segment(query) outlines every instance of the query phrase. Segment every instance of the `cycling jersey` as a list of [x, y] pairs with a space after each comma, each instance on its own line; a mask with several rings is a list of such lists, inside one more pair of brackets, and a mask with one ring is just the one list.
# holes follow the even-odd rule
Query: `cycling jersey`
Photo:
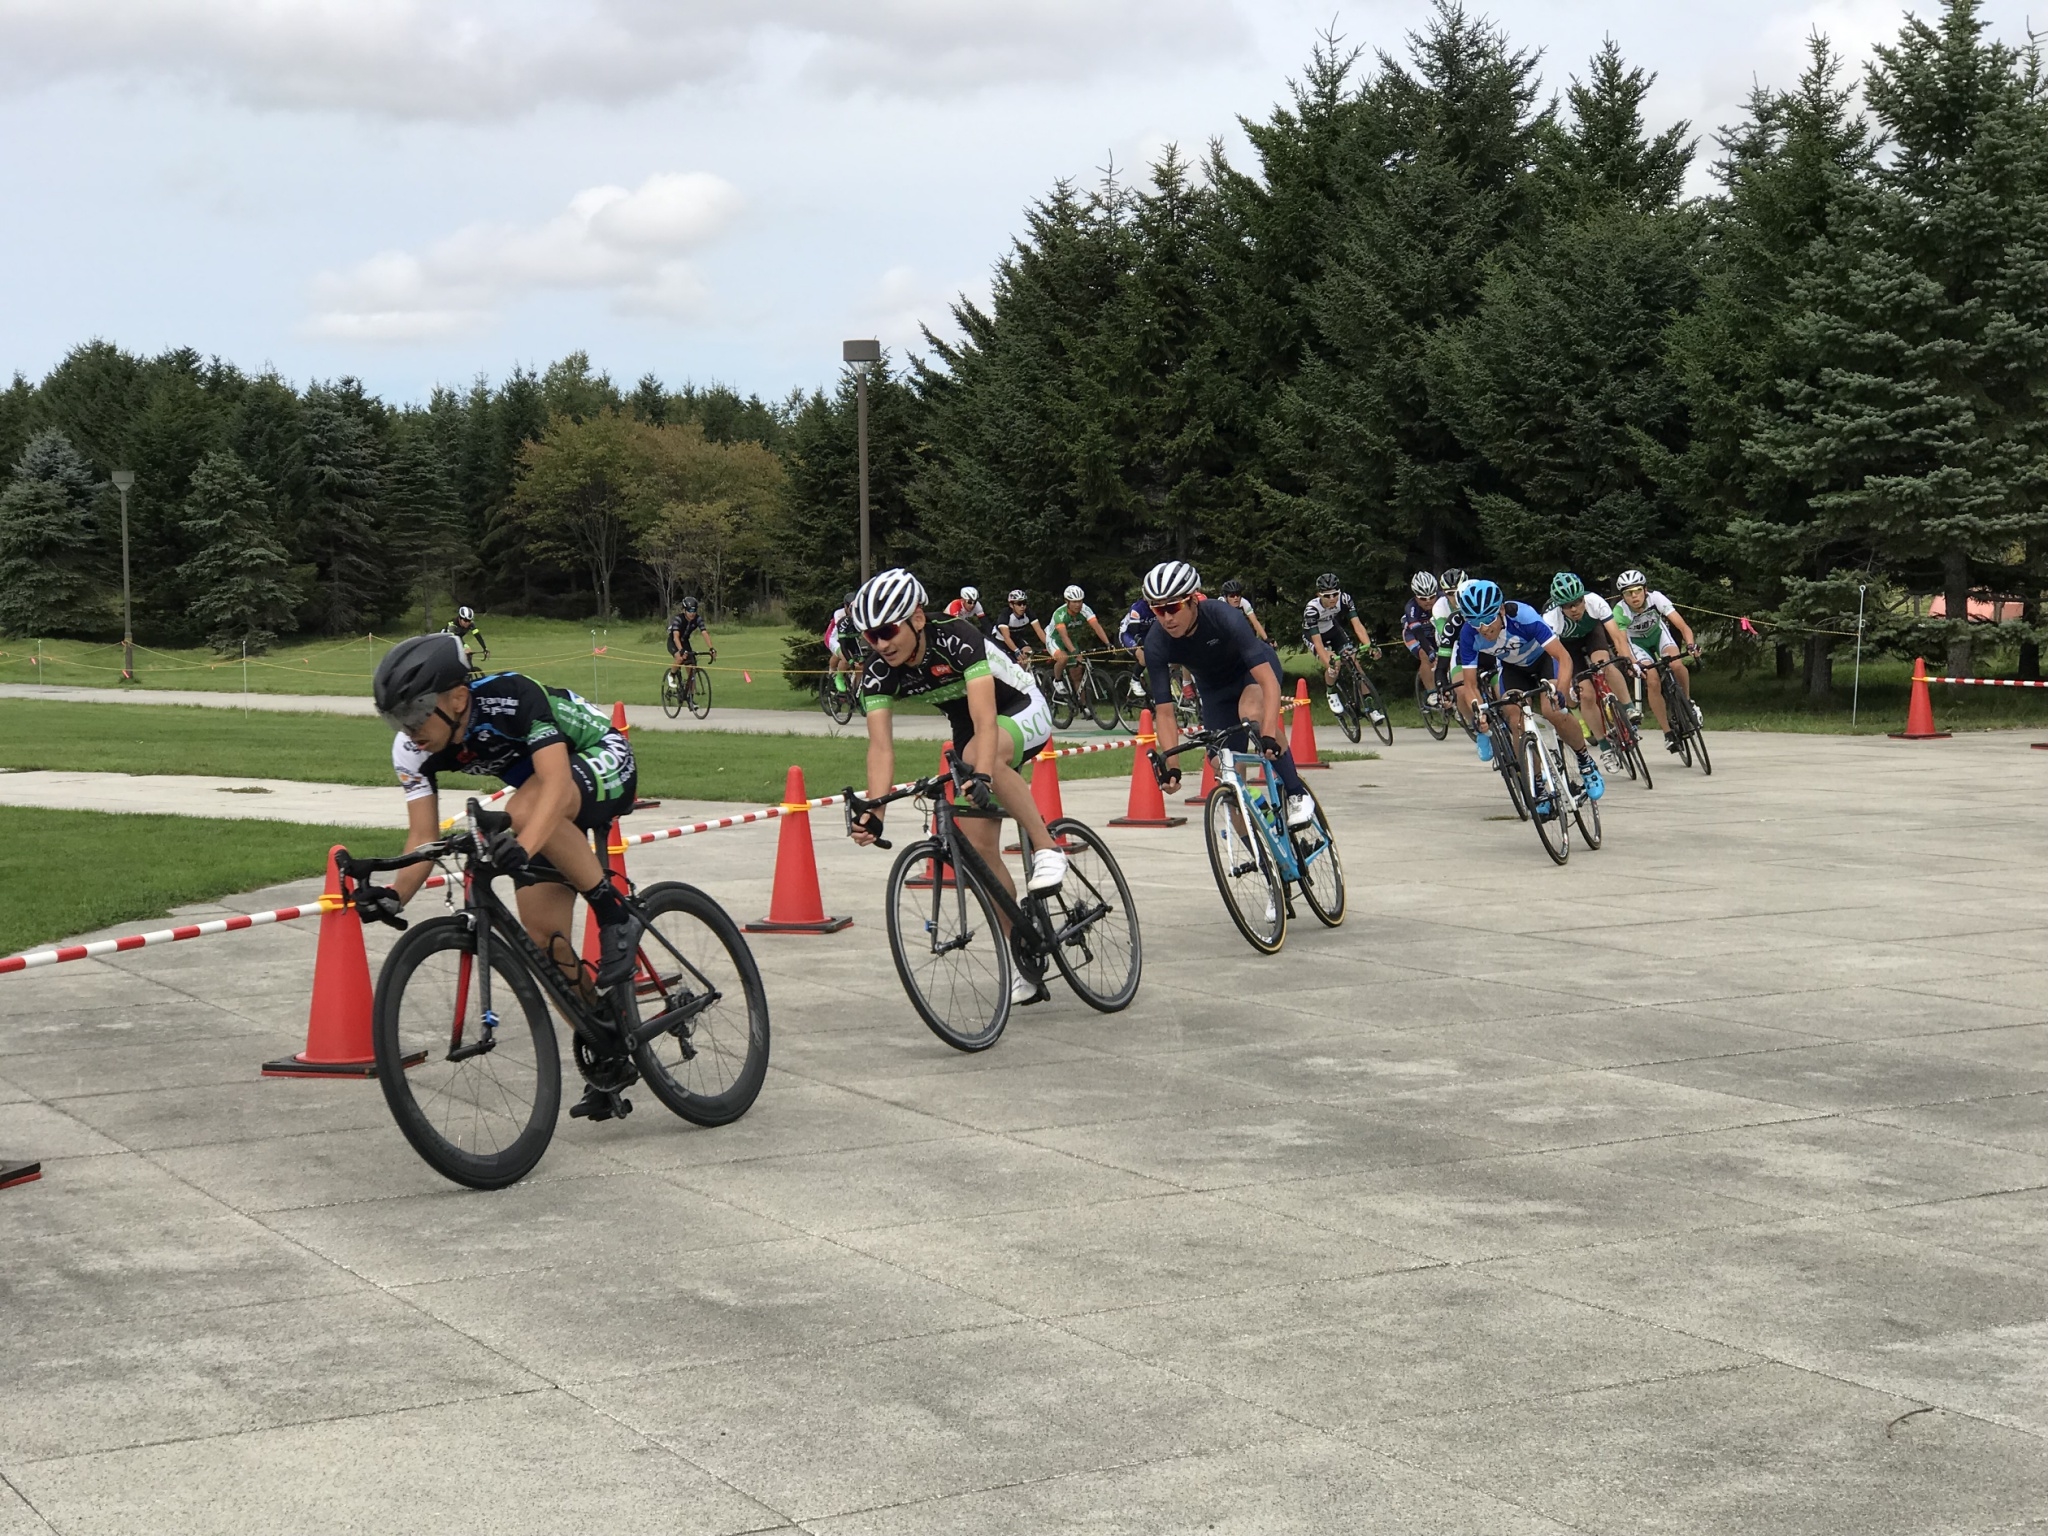
[[667, 627], [667, 641], [671, 654], [680, 655], [693, 650], [690, 644], [691, 636], [706, 629], [701, 615], [680, 613], [671, 618]]
[[1438, 633], [1430, 610], [1411, 597], [1403, 612], [1401, 626], [1404, 643], [1413, 652], [1418, 654], [1425, 648], [1435, 649]]
[[392, 765], [408, 801], [435, 795], [440, 772], [491, 776], [516, 789], [531, 777], [533, 753], [560, 742], [569, 749], [572, 773], [582, 794], [576, 824], [589, 830], [631, 810], [637, 783], [636, 765], [625, 735], [614, 730], [607, 714], [568, 689], [546, 688], [516, 671], [482, 676], [470, 685], [471, 703], [463, 735], [438, 751], [427, 753], [402, 732], [394, 736]]
[[1035, 623], [1028, 612], [1018, 613], [1007, 609], [996, 625], [996, 639], [1013, 655], [1020, 653], [1030, 641]]
[[963, 618], [975, 621], [984, 621], [987, 615], [982, 604], [977, 599], [971, 606], [962, 599], [956, 598], [948, 603], [945, 611], [948, 618]]
[[1456, 645], [1456, 660], [1461, 667], [1473, 667], [1481, 654], [1492, 655], [1504, 664], [1523, 669], [1536, 667], [1545, 654], [1547, 643], [1555, 637], [1554, 632], [1531, 607], [1520, 602], [1508, 602], [1504, 608], [1506, 621], [1498, 637], [1488, 639], [1470, 619], [1461, 624]]
[[1605, 634], [1605, 622], [1612, 617], [1614, 610], [1605, 599], [1594, 593], [1588, 592], [1583, 599], [1585, 606], [1583, 614], [1576, 620], [1566, 618], [1561, 607], [1554, 606], [1546, 610], [1542, 616], [1543, 620], [1559, 638], [1570, 644], [1600, 637]]
[[[1203, 700], [1204, 718], [1224, 723], [1234, 720], [1242, 691], [1253, 682], [1253, 672], [1260, 664], [1271, 664], [1277, 681], [1281, 671], [1277, 653], [1268, 642], [1260, 640], [1247, 619], [1224, 600], [1208, 599], [1197, 604], [1195, 624], [1185, 636], [1174, 637], [1155, 621], [1144, 638], [1142, 650], [1154, 705], [1165, 708], [1171, 702], [1170, 667], [1179, 665], [1187, 667]], [[1211, 708], [1212, 697], [1220, 710]]]
[[1311, 644], [1315, 638], [1327, 636], [1339, 626], [1358, 621], [1358, 614], [1349, 592], [1341, 594], [1338, 607], [1327, 611], [1317, 599], [1311, 599], [1304, 610], [1302, 636], [1304, 644]]
[[1235, 607], [1249, 619], [1257, 617], [1254, 603], [1248, 598], [1241, 595], [1234, 599], [1227, 598], [1223, 599]]
[[969, 681], [985, 676], [994, 679], [997, 711], [1019, 754], [1042, 745], [1050, 731], [1050, 710], [1027, 671], [963, 617], [927, 623], [922, 660], [901, 667], [890, 664], [878, 653], [870, 656], [861, 673], [859, 687], [869, 716], [889, 712], [895, 699], [923, 699], [936, 705], [952, 723], [956, 753], [963, 752], [975, 733], [966, 691]]
[[842, 607], [835, 610], [827, 624], [824, 636], [824, 642], [829, 654], [834, 657], [857, 658], [860, 654], [857, 631], [846, 608]]
[[[1054, 610], [1047, 631], [1056, 644], [1060, 643], [1061, 630], [1065, 627], [1080, 628], [1085, 624], [1093, 622], [1097, 617], [1092, 609], [1085, 602], [1078, 604], [1063, 604]], [[1075, 639], [1074, 644], [1082, 643]]]
[[1675, 612], [1674, 606], [1666, 596], [1659, 591], [1651, 590], [1646, 594], [1644, 607], [1640, 612], [1631, 608], [1624, 597], [1613, 605], [1612, 614], [1615, 621], [1624, 631], [1635, 649], [1655, 654], [1675, 642], [1665, 620]]
[[460, 621], [454, 621], [445, 627], [443, 633], [454, 636], [463, 643], [466, 651], [472, 649], [488, 653], [488, 646], [478, 627], [472, 626], [466, 629], [461, 626]]
[[1142, 646], [1155, 621], [1149, 603], [1142, 597], [1133, 603], [1120, 623], [1118, 631], [1118, 642], [1123, 648], [1135, 650]]

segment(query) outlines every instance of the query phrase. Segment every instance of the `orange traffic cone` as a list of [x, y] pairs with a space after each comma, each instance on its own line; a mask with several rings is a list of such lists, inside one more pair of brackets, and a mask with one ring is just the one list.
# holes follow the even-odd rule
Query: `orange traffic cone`
[[1308, 683], [1306, 679], [1298, 679], [1290, 745], [1297, 769], [1328, 769], [1330, 765], [1320, 762], [1317, 755]]
[[1216, 786], [1216, 777], [1213, 757], [1205, 753], [1199, 791], [1195, 796], [1188, 797], [1184, 803], [1190, 805], [1205, 804], [1209, 795]]
[[747, 933], [798, 933], [821, 934], [836, 932], [851, 925], [851, 917], [829, 917], [824, 912], [814, 852], [807, 794], [801, 768], [795, 764], [788, 769], [769, 916], [744, 926]]
[[346, 850], [338, 845], [330, 850], [324, 889], [306, 1047], [302, 1053], [264, 1063], [261, 1075], [272, 1077], [372, 1077], [377, 1075], [371, 1034], [373, 994], [360, 916], [346, 902], [336, 857]]
[[[612, 875], [614, 885], [623, 892], [630, 889], [625, 862], [626, 847], [617, 821], [613, 820], [606, 826], [599, 852], [600, 860]], [[597, 921], [586, 905], [586, 919], [583, 949], [583, 958], [594, 973], [601, 963], [601, 948]], [[622, 713], [622, 705], [617, 712]]]
[[1909, 699], [1908, 718], [1903, 732], [1890, 733], [1893, 739], [1921, 740], [1950, 738], [1951, 733], [1938, 731], [1935, 726], [1928, 687], [1924, 659], [1916, 656]]
[[626, 709], [622, 700], [617, 700], [614, 704], [611, 714], [611, 724], [613, 729], [623, 733], [628, 733], [630, 729], [626, 714]]
[[1167, 815], [1162, 792], [1151, 765], [1150, 752], [1156, 741], [1152, 710], [1141, 711], [1126, 816], [1109, 821], [1110, 826], [1164, 828], [1184, 825], [1187, 818]]

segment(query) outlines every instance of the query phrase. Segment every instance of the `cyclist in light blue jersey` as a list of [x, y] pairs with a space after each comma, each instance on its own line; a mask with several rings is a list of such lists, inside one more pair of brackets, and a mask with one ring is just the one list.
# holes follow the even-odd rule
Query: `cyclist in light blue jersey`
[[[1500, 688], [1510, 691], [1542, 690], [1540, 710], [1564, 743], [1573, 750], [1588, 794], [1596, 800], [1604, 793], [1604, 781], [1588, 751], [1585, 733], [1563, 704], [1573, 691], [1573, 663], [1565, 645], [1535, 610], [1522, 603], [1505, 601], [1498, 585], [1486, 579], [1464, 581], [1456, 595], [1462, 620], [1454, 653], [1460, 672], [1457, 685], [1462, 706], [1469, 711], [1479, 709], [1478, 670], [1484, 657], [1498, 670]], [[1480, 760], [1492, 761], [1492, 744], [1484, 732], [1477, 739]], [[1520, 708], [1504, 707], [1512, 730], [1520, 731]]]

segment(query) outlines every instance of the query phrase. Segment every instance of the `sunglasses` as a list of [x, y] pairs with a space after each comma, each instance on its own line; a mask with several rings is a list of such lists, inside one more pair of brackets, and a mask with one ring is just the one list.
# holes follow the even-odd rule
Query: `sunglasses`
[[1151, 606], [1155, 616], [1171, 616], [1190, 606], [1192, 599], [1153, 602]]
[[892, 640], [906, 627], [900, 623], [886, 623], [866, 629], [864, 633], [869, 641], [879, 644]]

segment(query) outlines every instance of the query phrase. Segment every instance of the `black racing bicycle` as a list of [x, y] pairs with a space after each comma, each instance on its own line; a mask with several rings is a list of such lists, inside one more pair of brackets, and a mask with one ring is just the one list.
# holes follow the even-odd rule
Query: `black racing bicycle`
[[1704, 775], [1712, 776], [1711, 760], [1698, 709], [1691, 701], [1673, 668], [1674, 657], [1660, 656], [1653, 661], [1666, 709], [1667, 728], [1681, 762], [1688, 766], [1698, 766]]
[[1448, 664], [1439, 663], [1436, 670], [1440, 681], [1435, 689], [1427, 685], [1420, 667], [1416, 672], [1414, 687], [1416, 707], [1424, 725], [1434, 739], [1440, 741], [1446, 739], [1456, 714], [1448, 681]]
[[841, 671], [836, 672], [829, 668], [820, 676], [819, 697], [821, 710], [838, 725], [848, 724], [856, 712], [865, 715], [865, 702], [858, 691], [858, 673]]
[[[981, 814], [990, 804], [989, 780], [952, 761], [949, 770], [869, 800], [848, 786], [844, 793], [849, 834], [861, 812], [908, 798], [927, 804], [932, 832], [899, 852], [885, 884], [886, 923], [894, 963], [914, 1009], [939, 1039], [962, 1051], [984, 1051], [1000, 1038], [1010, 1013], [1013, 972], [1022, 971], [1044, 999], [1046, 968], [1054, 966], [1088, 1007], [1107, 1013], [1125, 1009], [1137, 994], [1142, 968], [1142, 940], [1130, 889], [1106, 843], [1091, 828], [1072, 818], [1054, 819], [1047, 829], [1069, 861], [1065, 880], [1055, 889], [1013, 898], [960, 829], [952, 794], [964, 794]], [[1018, 839], [1028, 872], [1028, 844]]]
[[[686, 663], [677, 662], [664, 672], [661, 688], [661, 704], [668, 718], [678, 718], [686, 706], [694, 716], [701, 719], [707, 716], [711, 707], [712, 687], [709, 672], [693, 659]], [[717, 652], [713, 650], [708, 653], [714, 662]]]
[[[485, 810], [472, 798], [466, 826], [398, 857], [337, 860], [346, 883], [423, 863], [451, 861], [459, 868], [460, 905], [447, 914], [411, 924], [383, 961], [373, 1001], [373, 1050], [383, 1094], [403, 1134], [430, 1167], [456, 1183], [479, 1189], [503, 1188], [526, 1176], [545, 1153], [558, 1119], [562, 1081], [558, 1041], [549, 1001], [571, 1026], [575, 1062], [596, 1095], [571, 1111], [594, 1119], [621, 1118], [632, 1110], [624, 1091], [641, 1079], [674, 1114], [702, 1127], [728, 1124], [748, 1111], [762, 1087], [769, 1059], [769, 1013], [758, 968], [737, 926], [712, 897], [679, 882], [660, 882], [625, 897], [641, 930], [632, 980], [599, 993], [585, 962], [576, 981], [539, 949], [494, 890], [493, 840], [509, 835], [510, 815]], [[554, 874], [528, 866], [536, 879]]]
[[1343, 707], [1336, 712], [1338, 722], [1348, 739], [1355, 743], [1361, 739], [1364, 728], [1368, 723], [1383, 744], [1392, 745], [1394, 738], [1394, 731], [1377, 686], [1365, 671], [1356, 644], [1346, 644], [1339, 651], [1337, 676], [1333, 685], [1336, 699]]

